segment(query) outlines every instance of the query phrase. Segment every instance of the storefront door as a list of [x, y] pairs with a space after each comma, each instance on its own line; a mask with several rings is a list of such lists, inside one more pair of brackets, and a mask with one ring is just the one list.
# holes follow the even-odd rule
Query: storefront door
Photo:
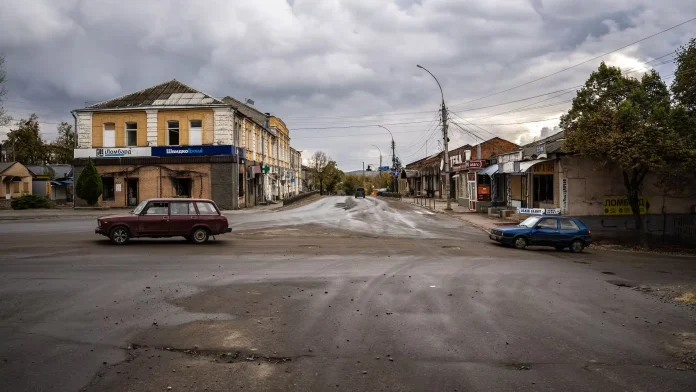
[[470, 210], [475, 210], [476, 208], [477, 192], [477, 186], [476, 181], [468, 181], [469, 197], [469, 206]]
[[127, 206], [136, 206], [139, 204], [138, 193], [138, 188], [139, 180], [136, 178], [128, 178], [127, 181]]

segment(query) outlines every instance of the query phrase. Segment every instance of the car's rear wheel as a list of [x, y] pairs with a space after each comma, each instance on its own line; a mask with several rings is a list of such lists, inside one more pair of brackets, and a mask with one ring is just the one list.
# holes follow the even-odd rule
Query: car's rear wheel
[[575, 253], [579, 253], [582, 252], [585, 246], [584, 242], [581, 240], [577, 239], [572, 242], [570, 248], [571, 252]]
[[524, 237], [520, 236], [514, 239], [514, 247], [518, 249], [524, 249], [527, 247], [528, 243], [527, 239]]
[[127, 243], [130, 239], [130, 234], [128, 230], [124, 227], [120, 226], [115, 228], [111, 230], [110, 236], [111, 242], [117, 245], [122, 245]]
[[562, 246], [555, 246], [555, 249], [558, 251], [564, 251], [562, 250], [566, 247]]
[[207, 229], [200, 227], [194, 230], [191, 236], [191, 241], [194, 243], [198, 244], [202, 244], [208, 241], [209, 235]]

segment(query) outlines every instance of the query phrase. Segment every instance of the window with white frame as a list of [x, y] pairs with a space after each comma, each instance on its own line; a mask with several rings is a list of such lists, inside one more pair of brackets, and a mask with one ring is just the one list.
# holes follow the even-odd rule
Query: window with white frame
[[103, 147], [115, 147], [115, 123], [104, 123], [103, 126]]
[[179, 134], [179, 121], [169, 120], [171, 121], [167, 121], [167, 145], [180, 145]]
[[191, 120], [189, 130], [189, 145], [202, 145], [202, 120]]
[[135, 122], [128, 122], [125, 124], [126, 138], [126, 146], [137, 146], [137, 123]]

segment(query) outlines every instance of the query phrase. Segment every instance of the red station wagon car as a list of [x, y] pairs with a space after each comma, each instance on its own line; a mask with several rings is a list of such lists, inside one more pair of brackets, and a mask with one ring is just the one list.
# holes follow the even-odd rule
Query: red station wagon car
[[181, 236], [194, 243], [200, 244], [208, 241], [209, 236], [232, 232], [227, 219], [222, 215], [214, 202], [206, 199], [194, 199], [175, 198], [171, 199], [153, 199], [145, 200], [127, 215], [116, 215], [97, 218], [98, 224], [95, 233], [109, 237], [114, 244], [126, 244], [131, 238], [142, 237], [150, 237], [155, 238]]

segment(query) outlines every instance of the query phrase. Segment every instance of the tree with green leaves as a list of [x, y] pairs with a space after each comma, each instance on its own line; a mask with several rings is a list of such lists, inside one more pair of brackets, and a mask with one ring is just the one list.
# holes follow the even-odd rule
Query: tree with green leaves
[[323, 181], [325, 186], [325, 190], [329, 193], [336, 193], [338, 184], [342, 181], [344, 177], [344, 172], [337, 168], [337, 163], [331, 159], [326, 166], [323, 172]]
[[602, 64], [592, 74], [577, 94], [568, 113], [561, 117], [561, 126], [566, 132], [565, 150], [593, 159], [604, 165], [617, 168], [621, 171], [627, 199], [632, 210], [636, 227], [639, 231], [642, 245], [647, 245], [647, 238], [640, 212], [640, 198], [644, 180], [649, 172], [660, 172], [667, 168], [670, 158], [678, 155], [682, 152], [680, 136], [672, 127], [670, 94], [665, 84], [654, 70], [645, 74], [640, 81], [623, 75], [620, 69]]
[[51, 163], [55, 163], [72, 164], [74, 157], [75, 142], [76, 138], [72, 125], [66, 122], [61, 122], [61, 124], [57, 127], [58, 135], [57, 139], [49, 145], [51, 159], [50, 157]]
[[1, 53], [0, 55], [0, 126], [6, 126], [11, 120], [11, 116], [7, 115], [6, 111], [3, 106], [3, 97], [6, 95], [7, 91], [5, 87], [6, 73], [4, 66], [5, 58]]
[[47, 163], [48, 159], [48, 150], [45, 143], [41, 137], [40, 132], [38, 118], [37, 114], [33, 114], [27, 119], [21, 119], [17, 128], [10, 131], [6, 136], [6, 140], [4, 143], [4, 147], [9, 159], [17, 161], [25, 165], [38, 165]]
[[93, 206], [97, 204], [99, 198], [102, 194], [103, 190], [103, 185], [101, 177], [91, 159], [89, 159], [87, 164], [78, 178], [75, 190], [77, 195], [88, 203], [88, 205]]
[[342, 182], [343, 189], [346, 195], [354, 195], [357, 188], [363, 187], [362, 176], [357, 175], [353, 174], [349, 174], [344, 176], [343, 183]]
[[677, 50], [675, 62], [677, 66], [675, 73], [675, 78], [670, 87], [673, 95], [672, 110], [672, 126], [681, 139], [681, 150], [678, 155], [671, 157], [670, 169], [662, 172], [660, 184], [667, 190], [678, 192], [683, 192], [688, 184], [693, 184], [696, 179], [696, 39], [691, 39], [689, 43]]

